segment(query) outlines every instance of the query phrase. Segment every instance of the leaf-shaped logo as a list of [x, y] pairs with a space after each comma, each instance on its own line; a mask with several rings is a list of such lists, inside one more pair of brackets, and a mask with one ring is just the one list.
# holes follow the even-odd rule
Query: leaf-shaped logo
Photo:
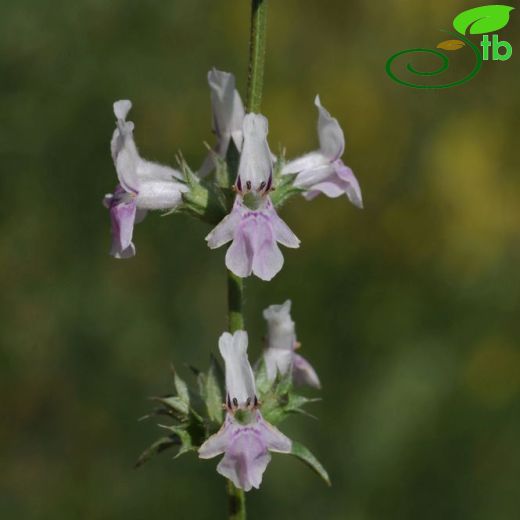
[[484, 34], [494, 32], [506, 26], [509, 22], [510, 12], [515, 8], [504, 5], [488, 5], [467, 10], [461, 13], [454, 19], [453, 24], [454, 28], [461, 34], [466, 34], [469, 28], [469, 34]]
[[453, 39], [455, 40], [448, 40], [441, 42], [437, 45], [437, 48], [448, 51], [455, 51], [460, 49], [464, 47], [465, 45], [464, 41]]

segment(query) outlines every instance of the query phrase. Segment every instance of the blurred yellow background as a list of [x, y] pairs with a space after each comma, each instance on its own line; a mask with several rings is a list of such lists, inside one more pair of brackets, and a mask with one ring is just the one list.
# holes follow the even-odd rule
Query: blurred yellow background
[[[248, 278], [246, 315], [253, 359], [261, 352], [264, 306], [291, 298], [302, 351], [321, 375], [323, 401], [312, 407], [320, 422], [298, 416], [280, 429], [308, 446], [329, 470], [334, 486], [329, 489], [295, 459], [274, 455], [260, 492], [248, 493], [250, 518], [353, 520], [433, 519], [510, 520], [518, 518], [520, 457], [520, 328], [519, 324], [520, 190], [518, 139], [520, 128], [520, 72], [515, 53], [508, 63], [487, 62], [477, 77], [461, 87], [440, 91], [413, 90], [392, 82], [384, 72], [387, 58], [401, 49], [436, 46], [457, 13], [486, 2], [427, 0], [346, 1], [271, 0], [263, 111], [270, 121], [270, 148], [293, 157], [317, 147], [315, 94], [341, 123], [348, 141], [344, 161], [354, 169], [363, 190], [365, 210], [359, 211], [343, 199], [291, 200], [280, 214], [302, 241], [299, 251], [284, 250], [286, 265], [271, 284]], [[224, 250], [210, 251], [203, 240], [209, 227], [186, 217], [151, 215], [134, 230], [138, 256], [126, 262], [109, 258], [109, 217], [100, 200], [117, 182], [108, 147], [114, 125], [113, 100], [132, 98], [137, 143], [144, 158], [172, 164], [179, 149], [195, 169], [205, 156], [204, 140], [212, 143], [207, 72], [212, 66], [235, 73], [243, 94], [246, 80], [250, 5], [244, 0], [105, 1], [4, 0], [0, 7], [0, 147], [3, 197], [0, 247], [1, 307], [0, 358], [1, 426], [0, 517], [7, 519], [106, 519], [222, 518], [225, 510], [224, 480], [215, 473], [216, 461], [198, 462], [192, 453], [173, 462], [167, 452], [137, 471], [131, 468], [139, 452], [160, 434], [154, 423], [136, 422], [151, 406], [145, 397], [170, 391], [169, 362], [189, 379], [184, 363], [204, 368], [226, 324]], [[499, 35], [520, 50], [519, 12]]]

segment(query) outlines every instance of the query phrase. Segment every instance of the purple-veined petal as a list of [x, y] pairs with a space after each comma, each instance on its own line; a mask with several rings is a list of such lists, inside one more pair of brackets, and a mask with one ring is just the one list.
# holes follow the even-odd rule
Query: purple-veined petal
[[316, 168], [330, 164], [329, 159], [319, 151], [315, 151], [306, 154], [300, 157], [288, 162], [283, 166], [282, 171], [282, 175], [290, 174], [294, 174], [299, 173], [305, 170], [312, 170]]
[[112, 242], [111, 255], [117, 258], [127, 258], [135, 254], [135, 248], [132, 242], [133, 230], [136, 212], [136, 204], [134, 199], [128, 202], [113, 202], [110, 208], [110, 213], [112, 228]]
[[252, 269], [253, 273], [259, 278], [265, 281], [270, 281], [282, 268], [284, 261], [283, 256], [276, 242], [272, 227], [269, 222], [263, 220], [258, 222], [256, 228], [254, 236], [251, 236], [251, 240], [254, 245], [252, 250], [254, 251]]
[[353, 204], [359, 208], [363, 208], [362, 194], [359, 183], [353, 172], [349, 167], [345, 165], [340, 161], [336, 166], [336, 172], [339, 178], [347, 184], [345, 191], [349, 199]]
[[213, 249], [220, 247], [233, 239], [235, 235], [236, 227], [240, 224], [241, 216], [241, 211], [235, 206], [233, 209], [205, 238], [210, 248]]
[[248, 492], [252, 488], [259, 488], [262, 480], [263, 474], [271, 458], [271, 456], [260, 438], [252, 432], [238, 430], [237, 434], [232, 443], [217, 467], [217, 472], [232, 481], [236, 487]]
[[232, 240], [234, 238], [237, 227], [240, 223], [244, 209], [239, 197], [236, 197], [231, 213], [228, 215], [207, 235], [205, 239], [208, 243], [208, 246], [212, 249], [217, 248]]
[[290, 439], [283, 434], [275, 427], [263, 419], [260, 411], [257, 411], [257, 428], [259, 429], [262, 440], [270, 451], [281, 453], [289, 453], [292, 447], [292, 443]]
[[258, 410], [253, 410], [247, 424], [237, 422], [232, 412], [228, 411], [224, 425], [219, 432], [208, 439], [199, 449], [199, 458], [210, 458], [224, 452], [224, 456], [216, 468], [219, 473], [232, 481], [236, 487], [248, 491], [253, 487], [258, 488], [262, 481], [263, 474], [271, 458], [270, 451], [285, 453], [290, 453], [292, 446], [292, 442], [278, 430], [265, 421]]
[[199, 457], [203, 459], [209, 459], [221, 454], [224, 453], [229, 443], [233, 425], [235, 420], [228, 413], [224, 423], [218, 432], [208, 438], [200, 447], [198, 451]]
[[337, 120], [330, 115], [330, 114], [321, 104], [319, 96], [316, 96], [315, 100], [315, 104], [319, 111], [318, 124], [318, 133], [321, 151], [332, 163], [343, 155], [345, 145], [344, 134]]
[[345, 183], [338, 179], [334, 176], [327, 180], [313, 185], [311, 193], [322, 193], [331, 198], [336, 198], [346, 193], [345, 190], [347, 187]]
[[310, 363], [304, 358], [298, 354], [294, 354], [293, 361], [293, 378], [296, 383], [302, 385], [306, 385], [317, 388], [321, 388], [321, 384], [316, 372]]
[[225, 261], [226, 267], [236, 275], [243, 278], [251, 275], [253, 267], [253, 259], [254, 253], [249, 239], [248, 232], [249, 228], [255, 228], [256, 226], [255, 222], [250, 222], [245, 224], [240, 222], [236, 231], [231, 245], [226, 252]]
[[239, 406], [243, 406], [254, 401], [256, 393], [254, 377], [247, 355], [248, 339], [247, 332], [243, 331], [236, 331], [233, 335], [227, 332], [223, 333], [219, 340], [219, 350], [225, 362], [226, 389], [228, 395], [231, 400], [236, 399]]
[[300, 244], [300, 241], [296, 235], [292, 231], [284, 221], [276, 214], [273, 218], [271, 223], [273, 228], [274, 236], [275, 240], [286, 247], [291, 248], [298, 248]]

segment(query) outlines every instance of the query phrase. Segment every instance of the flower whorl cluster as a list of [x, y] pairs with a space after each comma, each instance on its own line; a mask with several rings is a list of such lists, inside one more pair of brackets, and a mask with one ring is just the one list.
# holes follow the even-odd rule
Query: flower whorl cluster
[[[239, 277], [254, 275], [266, 281], [271, 280], [282, 268], [284, 259], [278, 244], [291, 248], [299, 248], [300, 240], [277, 214], [277, 207], [292, 194], [301, 193], [309, 201], [321, 193], [332, 198], [345, 193], [353, 204], [362, 208], [362, 197], [358, 182], [352, 171], [341, 160], [345, 145], [343, 132], [338, 122], [321, 104], [318, 96], [315, 101], [318, 111], [318, 132], [320, 149], [285, 163], [271, 153], [268, 142], [268, 120], [263, 114], [246, 113], [232, 74], [214, 69], [208, 73], [212, 110], [212, 128], [216, 136], [216, 143], [196, 175], [186, 173], [187, 167], [183, 164], [183, 172], [142, 159], [137, 150], [133, 136], [134, 124], [125, 120], [132, 104], [127, 100], [117, 101], [114, 106], [117, 124], [111, 143], [111, 151], [119, 182], [114, 192], [105, 196], [104, 204], [110, 211], [112, 226], [112, 257], [127, 258], [136, 254], [132, 240], [134, 224], [141, 221], [148, 210], [184, 210], [200, 218], [208, 206], [218, 207], [209, 220], [218, 225], [205, 237], [209, 247], [214, 249], [231, 242], [225, 257], [226, 266]], [[210, 175], [222, 167], [228, 170], [228, 183], [216, 182], [215, 189], [210, 189], [217, 176]], [[232, 144], [239, 156], [238, 167], [235, 173], [227, 160]], [[231, 199], [227, 195], [232, 189], [235, 196]], [[223, 197], [218, 196], [219, 189], [225, 193]], [[194, 211], [194, 199], [198, 210]]]

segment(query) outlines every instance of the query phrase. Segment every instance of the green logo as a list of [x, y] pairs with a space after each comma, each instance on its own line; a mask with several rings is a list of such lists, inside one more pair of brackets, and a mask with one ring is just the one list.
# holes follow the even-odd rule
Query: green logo
[[[409, 87], [421, 89], [445, 89], [461, 85], [472, 79], [480, 70], [484, 61], [506, 61], [511, 58], [513, 50], [511, 44], [506, 41], [500, 41], [498, 35], [493, 34], [490, 39], [490, 34], [503, 28], [508, 24], [511, 11], [515, 8], [505, 5], [488, 5], [467, 10], [456, 16], [453, 22], [453, 26], [457, 33], [449, 33], [456, 38], [440, 42], [435, 49], [419, 48], [403, 50], [391, 56], [386, 63], [386, 70], [389, 77], [399, 84]], [[418, 70], [410, 61], [406, 65], [406, 70], [413, 75], [421, 77], [430, 77], [437, 76], [448, 70], [450, 63], [448, 56], [443, 51], [453, 52], [467, 47], [471, 51], [474, 58], [474, 65], [472, 69], [464, 78], [446, 83], [432, 85], [416, 83], [400, 78], [393, 70], [396, 61], [405, 55], [412, 55], [433, 56], [440, 61], [440, 66], [433, 70], [427, 71]], [[469, 39], [469, 35], [483, 35], [479, 47]]]

